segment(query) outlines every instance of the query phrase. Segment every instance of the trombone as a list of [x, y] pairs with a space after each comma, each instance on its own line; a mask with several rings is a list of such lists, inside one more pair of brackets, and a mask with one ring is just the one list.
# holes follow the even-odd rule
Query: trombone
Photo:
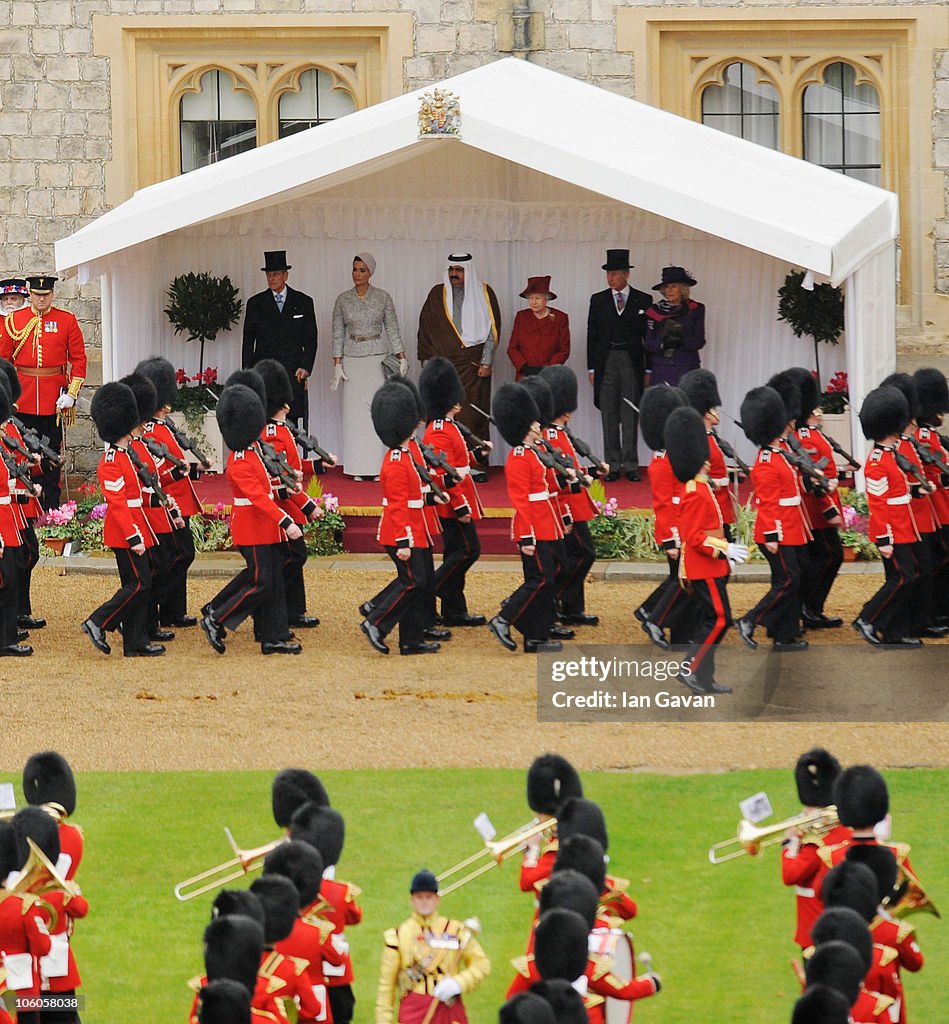
[[225, 885], [229, 882], [234, 881], [261, 867], [266, 856], [280, 845], [288, 841], [289, 837], [285, 836], [259, 847], [245, 850], [239, 847], [226, 826], [224, 830], [235, 857], [184, 880], [175, 885], [174, 894], [179, 901], [185, 902]]
[[[486, 841], [483, 848], [437, 875], [436, 880], [440, 883], [448, 879], [452, 879], [447, 886], [440, 888], [440, 895], [444, 896], [458, 889], [497, 866], [503, 861], [523, 850], [531, 839], [556, 830], [557, 819], [552, 817], [542, 821], [534, 819], [498, 840]], [[488, 858], [486, 862], [479, 865], [460, 877], [452, 878], [484, 858]]]
[[756, 856], [760, 850], [781, 842], [787, 829], [796, 829], [815, 836], [823, 836], [839, 823], [835, 805], [803, 813], [760, 828], [744, 818], [738, 823], [737, 836], [714, 844], [708, 851], [709, 862], [716, 865], [747, 855]]

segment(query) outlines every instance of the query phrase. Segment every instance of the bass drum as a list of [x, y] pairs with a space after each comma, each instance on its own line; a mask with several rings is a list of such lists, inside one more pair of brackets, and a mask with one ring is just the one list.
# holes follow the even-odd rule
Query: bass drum
[[[631, 981], [635, 976], [635, 956], [632, 936], [619, 929], [595, 929], [589, 935], [589, 949], [591, 954], [601, 957], [610, 958], [612, 962], [611, 971], [617, 978], [624, 982]], [[606, 1024], [630, 1024], [634, 1005], [633, 1001], [610, 998], [605, 1000], [605, 1016]]]

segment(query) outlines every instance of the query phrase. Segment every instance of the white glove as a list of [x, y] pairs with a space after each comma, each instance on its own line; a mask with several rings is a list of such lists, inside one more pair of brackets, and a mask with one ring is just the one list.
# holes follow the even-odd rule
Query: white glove
[[446, 1004], [452, 999], [461, 994], [461, 986], [454, 977], [444, 977], [436, 985], [433, 993], [435, 997]]
[[60, 410], [71, 409], [75, 404], [75, 398], [71, 395], [65, 392], [60, 395], [56, 402], [56, 408]]
[[350, 944], [343, 936], [338, 933], [334, 933], [331, 937], [332, 945], [337, 952], [341, 954], [348, 954], [350, 951]]
[[344, 381], [348, 381], [349, 379], [344, 370], [342, 363], [334, 365], [334, 375], [333, 380], [330, 386], [330, 391], [336, 391], [343, 380]]
[[404, 378], [408, 375], [409, 367], [409, 363], [407, 358], [401, 358], [399, 364], [399, 370], [400, 376]]
[[732, 542], [730, 542], [727, 547], [726, 556], [729, 562], [736, 565], [740, 565], [747, 561], [749, 554], [749, 549], [744, 545]]

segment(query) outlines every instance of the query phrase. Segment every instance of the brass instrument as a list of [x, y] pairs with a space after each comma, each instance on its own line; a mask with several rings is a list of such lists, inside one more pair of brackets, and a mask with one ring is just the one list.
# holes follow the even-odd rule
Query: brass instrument
[[231, 859], [184, 880], [175, 885], [174, 894], [179, 901], [185, 902], [239, 879], [262, 867], [265, 857], [280, 845], [289, 841], [287, 835], [259, 847], [245, 850], [238, 847], [229, 829], [225, 827], [224, 831], [235, 856]]
[[534, 819], [500, 839], [487, 842], [481, 850], [457, 863], [435, 877], [439, 883], [464, 871], [484, 858], [488, 858], [487, 862], [479, 865], [461, 877], [453, 880], [446, 886], [440, 889], [440, 895], [447, 895], [497, 866], [503, 861], [522, 851], [531, 839], [552, 831], [556, 828], [557, 820], [551, 817], [543, 821]]
[[38, 898], [49, 917], [48, 927], [50, 931], [54, 931], [58, 922], [58, 913], [48, 902], [41, 899], [43, 893], [54, 889], [64, 891], [69, 898], [78, 894], [79, 890], [74, 882], [68, 881], [61, 876], [54, 865], [31, 837], [26, 837], [30, 852], [27, 860], [17, 880], [10, 890], [12, 893], [31, 894]]
[[760, 850], [781, 842], [787, 830], [794, 829], [819, 837], [827, 833], [838, 824], [837, 807], [830, 806], [796, 815], [783, 821], [760, 827], [745, 819], [740, 820], [736, 837], [715, 843], [708, 851], [709, 862], [716, 865], [747, 855], [756, 856]]
[[924, 912], [932, 914], [937, 918], [942, 918], [940, 913], [924, 889], [918, 877], [912, 869], [907, 868], [905, 863], [899, 865], [897, 881], [892, 895], [883, 902], [888, 913], [893, 917], [902, 919], [913, 913]]
[[[54, 803], [45, 803], [40, 805], [35, 805], [47, 813], [58, 822], [62, 822], [68, 817], [64, 809], [61, 805]], [[0, 810], [0, 821], [5, 820], [11, 820], [22, 808], [11, 808]], [[33, 806], [28, 804], [24, 806]]]

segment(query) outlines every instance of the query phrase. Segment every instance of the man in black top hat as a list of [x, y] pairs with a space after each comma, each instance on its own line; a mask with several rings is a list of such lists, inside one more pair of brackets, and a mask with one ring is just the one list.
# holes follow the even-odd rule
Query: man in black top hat
[[630, 481], [639, 481], [638, 446], [638, 414], [623, 398], [638, 406], [643, 386], [645, 367], [644, 339], [646, 331], [646, 311], [652, 303], [652, 297], [629, 286], [629, 249], [609, 249], [602, 269], [606, 271], [608, 288], [591, 296], [587, 329], [587, 363], [590, 382], [594, 388], [594, 403], [601, 413], [604, 439], [605, 458], [611, 468], [606, 482], [617, 481], [622, 470]]
[[275, 359], [285, 367], [293, 385], [294, 395], [288, 419], [295, 423], [302, 419], [304, 429], [308, 431], [308, 407], [307, 382], [313, 370], [318, 341], [314, 304], [311, 297], [288, 286], [287, 282], [291, 266], [286, 262], [286, 251], [266, 251], [263, 270], [267, 278], [267, 289], [247, 300], [243, 331], [242, 368], [249, 369], [265, 358]]

